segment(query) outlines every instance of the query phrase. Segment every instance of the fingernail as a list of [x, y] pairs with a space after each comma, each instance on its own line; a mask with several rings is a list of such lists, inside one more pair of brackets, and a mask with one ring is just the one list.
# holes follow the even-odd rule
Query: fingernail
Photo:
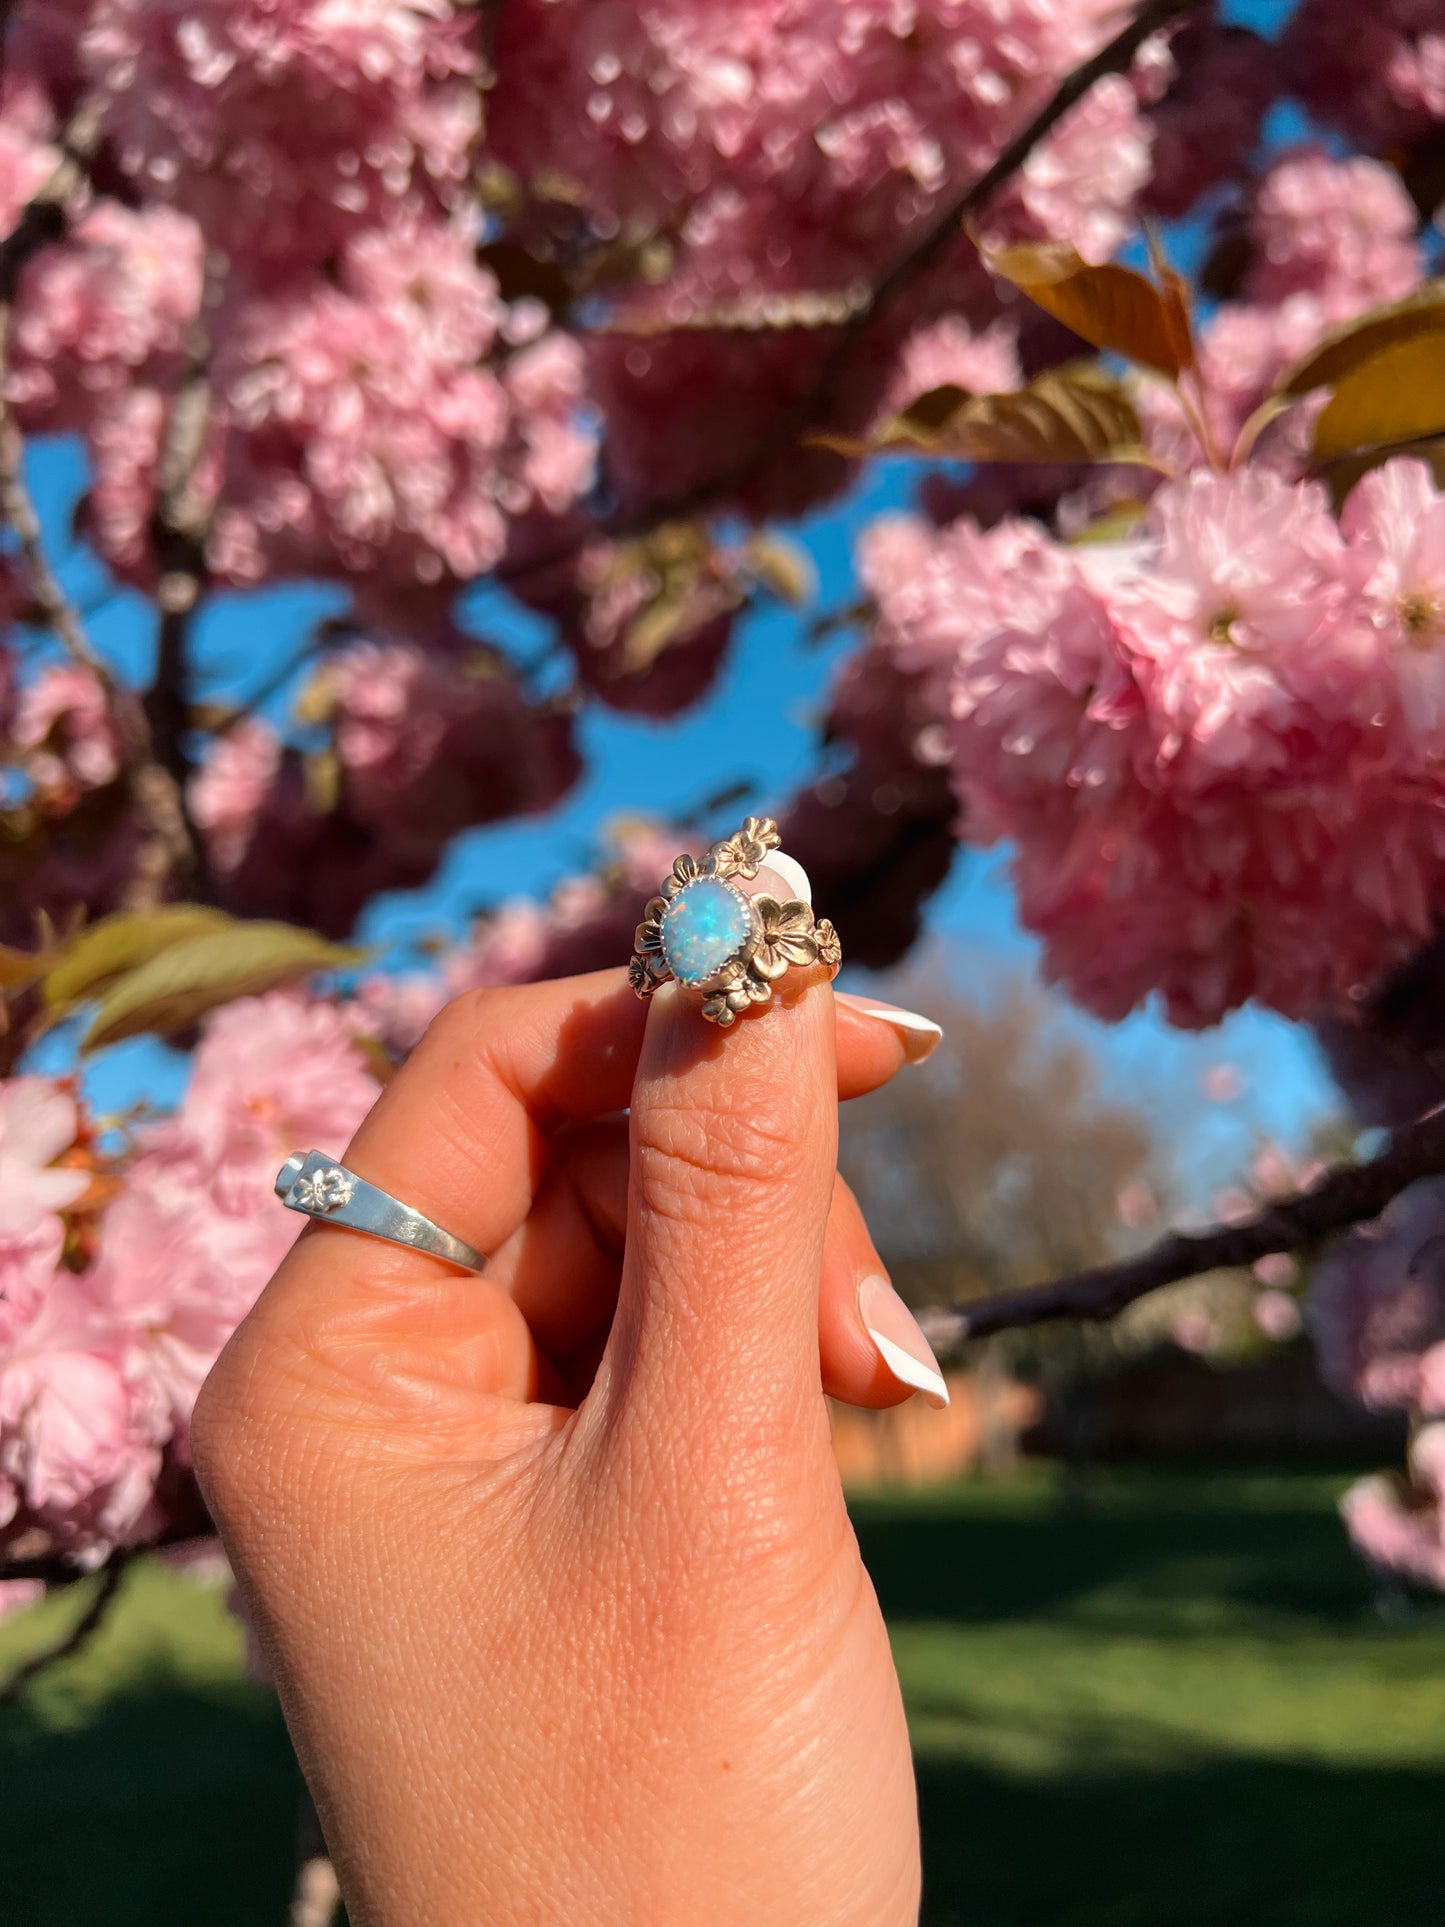
[[837, 993], [838, 1000], [860, 1015], [889, 1025], [902, 1041], [909, 1064], [918, 1064], [930, 1057], [942, 1038], [943, 1032], [938, 1024], [917, 1013], [887, 1004], [862, 998], [850, 993]]
[[865, 1326], [890, 1372], [899, 1382], [922, 1393], [929, 1405], [943, 1409], [950, 1401], [948, 1389], [933, 1352], [915, 1318], [886, 1278], [872, 1273], [862, 1279], [858, 1293], [859, 1305]]

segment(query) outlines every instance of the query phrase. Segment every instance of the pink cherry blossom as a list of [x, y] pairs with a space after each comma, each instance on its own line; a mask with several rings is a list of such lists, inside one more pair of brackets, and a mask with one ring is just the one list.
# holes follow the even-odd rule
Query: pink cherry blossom
[[1367, 618], [1382, 650], [1386, 652], [1393, 728], [1416, 758], [1426, 763], [1437, 761], [1445, 747], [1445, 500], [1423, 462], [1399, 458], [1368, 474], [1352, 491], [1340, 520], [1345, 536], [1367, 573], [1362, 590]]
[[343, 1014], [330, 1005], [279, 992], [229, 1004], [212, 1019], [194, 1059], [191, 1079], [176, 1125], [215, 1173], [221, 1189], [255, 1193], [257, 1184], [267, 1190], [278, 1166], [292, 1150], [318, 1148], [339, 1156], [376, 1096], [376, 1081], [365, 1063]]
[[203, 1380], [232, 1331], [249, 1310], [301, 1227], [266, 1196], [259, 1171], [220, 1175], [182, 1128], [170, 1127], [155, 1133], [148, 1148], [127, 1170], [124, 1188], [105, 1216], [98, 1259], [90, 1276], [91, 1289], [113, 1314], [126, 1334], [125, 1358], [131, 1374], [149, 1386], [167, 1414], [170, 1435], [183, 1449], [193, 1406]]
[[15, 742], [24, 753], [27, 774], [39, 790], [58, 809], [69, 807], [83, 791], [102, 788], [116, 779], [120, 769], [120, 745], [106, 694], [95, 677], [81, 666], [65, 665], [46, 668], [22, 689], [14, 727]]
[[0, 1237], [30, 1233], [82, 1195], [90, 1181], [85, 1171], [55, 1168], [55, 1161], [75, 1143], [79, 1126], [76, 1104], [71, 1092], [53, 1080], [36, 1076], [22, 1076], [0, 1082]]
[[1355, 1482], [1341, 1499], [1341, 1511], [1349, 1535], [1359, 1553], [1372, 1565], [1445, 1591], [1445, 1513], [1438, 1504], [1411, 1492], [1400, 1480], [1383, 1475], [1372, 1475]]
[[144, 1526], [166, 1429], [163, 1410], [144, 1382], [130, 1375], [124, 1362], [124, 1333], [105, 1309], [94, 1301], [85, 1282], [64, 1271], [56, 1273], [37, 1312], [0, 1351], [0, 1517], [7, 1522], [20, 1511], [42, 1524], [82, 1563], [98, 1563], [115, 1544], [123, 1543]]
[[186, 330], [198, 312], [202, 292], [203, 238], [194, 222], [165, 208], [133, 210], [101, 199], [76, 221], [63, 243], [43, 250], [29, 265], [21, 283], [14, 325], [12, 395], [33, 424], [49, 429], [87, 426], [98, 391], [120, 388], [150, 363], [154, 374], [172, 383], [177, 377]]
[[1009, 392], [1022, 386], [1015, 329], [999, 320], [977, 330], [963, 316], [949, 315], [917, 327], [904, 342], [884, 401], [883, 414], [894, 415], [927, 391], [950, 383], [972, 394], [984, 395]]
[[1332, 321], [1345, 319], [1373, 305], [1402, 298], [1423, 279], [1424, 259], [1416, 234], [1417, 213], [1395, 170], [1363, 155], [1338, 160], [1315, 148], [1277, 160], [1259, 183], [1250, 224], [1255, 253], [1247, 288], [1253, 300], [1275, 304], [1298, 292], [1315, 295]]
[[123, 168], [152, 197], [166, 197], [202, 221], [214, 243], [257, 267], [323, 260], [340, 239], [402, 203], [450, 200], [462, 182], [479, 121], [475, 54], [469, 44], [466, 10], [441, 0], [170, 0], [99, 0], [86, 22], [79, 51], [87, 76], [107, 103], [107, 119]]

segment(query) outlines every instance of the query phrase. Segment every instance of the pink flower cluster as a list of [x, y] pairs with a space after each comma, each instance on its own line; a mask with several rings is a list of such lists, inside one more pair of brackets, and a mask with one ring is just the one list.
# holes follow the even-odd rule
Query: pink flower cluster
[[[711, 0], [661, 0], [640, 9], [609, 0], [523, 0], [501, 18], [488, 138], [496, 154], [528, 184], [544, 174], [569, 178], [590, 209], [613, 222], [647, 220], [678, 239], [692, 271], [670, 296], [674, 304], [748, 286], [801, 289], [836, 286], [859, 266], [874, 267], [951, 184], [980, 170], [1059, 78], [1107, 36], [1109, 9], [1093, 0], [851, 0], [841, 9], [812, 0], [751, 0], [744, 7]], [[1078, 220], [1077, 238], [1126, 206], [1147, 173], [1148, 139], [1129, 88], [1109, 85], [1062, 128], [1026, 171], [1021, 198], [1043, 218]]]
[[[982, 169], [1065, 73], [1112, 30], [1110, 8], [1084, 0], [853, 0], [842, 9], [813, 0], [760, 0], [741, 8], [707, 0], [667, 0], [639, 9], [608, 0], [523, 0], [500, 15], [497, 88], [489, 103], [488, 144], [523, 185], [540, 189], [530, 217], [547, 234], [559, 191], [603, 235], [649, 240], [666, 269], [621, 285], [613, 301], [626, 331], [588, 341], [588, 386], [606, 422], [605, 478], [627, 508], [679, 497], [709, 475], [742, 472], [734, 486], [751, 509], [790, 514], [837, 490], [849, 471], [836, 457], [791, 448], [760, 477], [748, 469], [769, 428], [810, 388], [833, 334], [815, 323], [774, 333], [731, 324], [849, 295], [886, 272], [950, 190]], [[1132, 81], [1118, 75], [1100, 82], [1038, 147], [988, 216], [991, 234], [1069, 239], [1091, 256], [1109, 255], [1124, 239], [1149, 172], [1151, 129]], [[959, 306], [982, 331], [997, 317], [1000, 299], [988, 276], [963, 251], [918, 289], [853, 371], [839, 425], [862, 428], [887, 379], [897, 331]], [[1170, 58], [1158, 47], [1144, 64], [1155, 78]]]
[[80, 72], [102, 100], [118, 161], [148, 199], [169, 199], [202, 222], [213, 244], [256, 270], [269, 262], [291, 272], [299, 260], [322, 262], [348, 234], [390, 216], [397, 204], [446, 203], [463, 187], [479, 125], [478, 61], [467, 11], [444, 0], [186, 0], [158, 6], [147, 0], [98, 0], [88, 10], [77, 49]]
[[492, 275], [477, 263], [475, 239], [458, 227], [404, 225], [369, 232], [346, 247], [336, 285], [312, 281], [252, 305], [238, 320], [218, 361], [217, 380], [230, 424], [216, 552], [218, 566], [239, 581], [257, 580], [279, 569], [381, 571], [394, 580], [468, 579], [491, 569], [506, 548], [509, 519], [539, 507], [557, 513], [590, 485], [594, 456], [591, 438], [577, 425], [583, 367], [576, 342], [547, 330], [545, 312], [535, 304], [504, 306]]
[[[967, 837], [1012, 843], [1022, 919], [1044, 939], [1047, 970], [1099, 1014], [1116, 1018], [1157, 992], [1175, 1023], [1204, 1026], [1250, 997], [1297, 1017], [1346, 1007], [1427, 937], [1445, 895], [1445, 798], [1437, 776], [1445, 743], [1445, 501], [1420, 463], [1398, 460], [1363, 480], [1337, 523], [1320, 489], [1258, 469], [1188, 475], [1159, 489], [1140, 538], [1122, 546], [1061, 547], [1036, 524], [1005, 522], [985, 534], [966, 519], [938, 532], [910, 521], [879, 525], [866, 545], [863, 568], [879, 607], [878, 642], [902, 668], [949, 686], [948, 756]], [[918, 748], [937, 753], [928, 724]]]
[[59, 102], [85, 94], [104, 107], [104, 143], [91, 186], [76, 191], [63, 236], [26, 263], [16, 302], [8, 391], [28, 431], [82, 433], [93, 470], [83, 520], [116, 571], [149, 586], [157, 472], [202, 306], [211, 380], [209, 429], [191, 486], [217, 505], [212, 570], [242, 585], [286, 573], [366, 572], [399, 581], [469, 579], [496, 564], [516, 522], [557, 516], [592, 486], [595, 438], [585, 419], [583, 351], [535, 301], [504, 302], [478, 256], [484, 220], [472, 184], [480, 106], [474, 16], [449, 0], [246, 0], [240, 5], [147, 6], [136, 0], [28, 0], [6, 27], [7, 82], [0, 91], [0, 232], [53, 170], [57, 119], [36, 74]]
[[115, 1546], [152, 1535], [165, 1523], [157, 1486], [166, 1466], [186, 1461], [189, 1414], [208, 1367], [293, 1240], [300, 1223], [277, 1209], [270, 1185], [281, 1160], [299, 1145], [341, 1152], [376, 1095], [376, 1083], [337, 1009], [280, 993], [233, 1004], [209, 1023], [183, 1104], [172, 1120], [140, 1129], [118, 1171], [102, 1155], [67, 1084], [24, 1076], [0, 1085], [0, 1533], [9, 1539], [37, 1527], [52, 1545], [83, 1563], [97, 1563]]
[[1445, 1422], [1423, 1426], [1412, 1438], [1406, 1476], [1372, 1475], [1356, 1482], [1342, 1498], [1341, 1509], [1349, 1534], [1359, 1552], [1376, 1567], [1438, 1590], [1445, 1590]]
[[305, 700], [311, 720], [325, 719], [329, 749], [307, 758], [264, 722], [252, 719], [219, 738], [192, 785], [191, 804], [226, 903], [243, 914], [282, 915], [341, 935], [349, 930], [364, 902], [381, 889], [416, 886], [431, 875], [449, 838], [465, 829], [504, 817], [548, 809], [572, 786], [580, 767], [566, 707], [531, 703], [500, 656], [451, 631], [430, 637], [426, 648], [400, 641], [355, 641], [326, 658]]

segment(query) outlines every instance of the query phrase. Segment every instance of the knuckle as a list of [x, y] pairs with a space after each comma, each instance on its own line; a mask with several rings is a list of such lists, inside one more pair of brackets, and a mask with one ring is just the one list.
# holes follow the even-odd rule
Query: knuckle
[[498, 988], [474, 988], [461, 993], [442, 1007], [430, 1021], [417, 1048], [428, 1056], [456, 1058], [474, 1055], [479, 1047], [479, 1040], [490, 1032], [504, 1012], [509, 992]]
[[791, 1181], [810, 1165], [813, 1155], [814, 1126], [804, 1107], [790, 1093], [765, 1091], [752, 1103], [715, 1110], [684, 1101], [656, 1100], [634, 1113], [633, 1150], [636, 1172], [650, 1203], [675, 1197], [684, 1204], [704, 1205], [719, 1192], [732, 1193]]

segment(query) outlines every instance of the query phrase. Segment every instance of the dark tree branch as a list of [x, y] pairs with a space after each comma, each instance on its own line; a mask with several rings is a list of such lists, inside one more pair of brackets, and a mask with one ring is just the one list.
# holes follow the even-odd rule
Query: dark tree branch
[[185, 373], [172, 399], [158, 465], [150, 534], [157, 570], [156, 599], [159, 613], [155, 673], [145, 701], [155, 760], [174, 780], [194, 861], [190, 893], [202, 899], [212, 895], [201, 842], [189, 813], [186, 786], [193, 765], [187, 742], [190, 725], [189, 671], [193, 628], [209, 578], [207, 552], [214, 506], [197, 483], [212, 419], [212, 397], [209, 374], [211, 346], [206, 317], [218, 297], [222, 269], [218, 256], [207, 256], [201, 306], [187, 336]]
[[1405, 1188], [1421, 1178], [1445, 1174], [1445, 1112], [1445, 1107], [1394, 1133], [1386, 1150], [1369, 1162], [1333, 1168], [1302, 1194], [1272, 1203], [1241, 1224], [1216, 1226], [1196, 1233], [1175, 1232], [1137, 1256], [1034, 1287], [1011, 1291], [933, 1311], [931, 1328], [945, 1344], [1057, 1318], [1108, 1320], [1143, 1296], [1175, 1282], [1217, 1270], [1247, 1267], [1269, 1255], [1309, 1251], [1334, 1234], [1376, 1217]]
[[[0, 1553], [0, 1583], [16, 1580], [38, 1580], [53, 1588], [74, 1584], [92, 1575], [76, 1565], [71, 1555], [57, 1549], [49, 1534], [41, 1529], [27, 1529]], [[143, 1553], [154, 1553], [185, 1545], [193, 1545], [214, 1539], [214, 1532], [201, 1523], [164, 1531], [146, 1544], [119, 1549], [112, 1557], [123, 1559]]]
[[101, 1628], [115, 1601], [127, 1568], [129, 1555], [123, 1551], [113, 1554], [101, 1572], [96, 1590], [85, 1611], [68, 1634], [55, 1645], [21, 1663], [0, 1688], [0, 1706], [13, 1704], [34, 1680], [52, 1667], [79, 1652]]

